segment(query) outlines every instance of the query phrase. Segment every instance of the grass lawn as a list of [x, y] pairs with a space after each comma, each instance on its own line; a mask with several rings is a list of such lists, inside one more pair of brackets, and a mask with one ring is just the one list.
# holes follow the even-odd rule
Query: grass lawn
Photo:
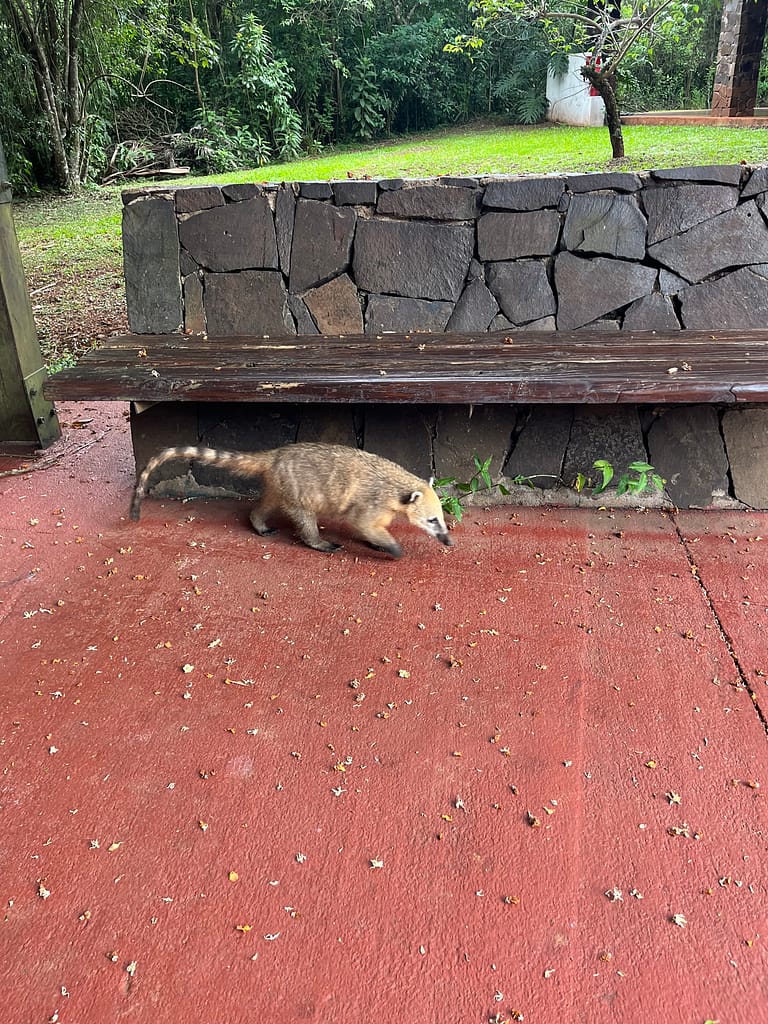
[[[768, 130], [756, 128], [626, 126], [624, 130], [627, 158], [620, 162], [611, 161], [607, 129], [559, 126], [503, 127], [495, 125], [444, 130], [372, 145], [340, 147], [322, 156], [207, 177], [188, 177], [171, 183], [177, 185], [259, 181], [326, 180], [354, 177], [422, 177], [470, 174], [535, 174], [609, 169], [628, 171], [701, 164], [768, 163]], [[100, 335], [126, 329], [122, 280], [120, 226], [122, 185], [88, 189], [76, 198], [48, 198], [20, 203], [15, 207], [16, 223], [44, 355], [52, 366], [60, 365], [86, 348]]]

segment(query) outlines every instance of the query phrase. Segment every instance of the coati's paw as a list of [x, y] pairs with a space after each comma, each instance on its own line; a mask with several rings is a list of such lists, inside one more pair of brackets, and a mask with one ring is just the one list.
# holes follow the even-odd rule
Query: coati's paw
[[278, 533], [277, 528], [265, 526], [257, 527], [254, 524], [254, 530], [260, 536], [269, 536]]
[[328, 541], [319, 541], [309, 546], [319, 551], [327, 553], [332, 553], [341, 549], [342, 545]]
[[402, 548], [400, 544], [394, 541], [388, 544], [378, 544], [369, 541], [367, 542], [368, 546], [376, 550], [382, 551], [389, 554], [394, 558], [400, 558], [402, 554]]

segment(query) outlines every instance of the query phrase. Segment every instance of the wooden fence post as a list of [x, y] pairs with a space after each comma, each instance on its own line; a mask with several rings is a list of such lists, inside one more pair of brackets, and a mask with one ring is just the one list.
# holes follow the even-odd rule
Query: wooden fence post
[[38, 447], [46, 447], [60, 436], [60, 428], [53, 405], [42, 397], [42, 387], [45, 374], [30, 300], [22, 265], [12, 213], [10, 184], [2, 144], [0, 140], [0, 451], [26, 451]]

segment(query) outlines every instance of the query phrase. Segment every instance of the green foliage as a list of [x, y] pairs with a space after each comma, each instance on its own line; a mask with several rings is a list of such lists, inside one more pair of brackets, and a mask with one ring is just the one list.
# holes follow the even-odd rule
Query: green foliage
[[[268, 160], [285, 160], [353, 139], [377, 139], [388, 134], [421, 131], [499, 114], [515, 122], [533, 124], [545, 115], [545, 68], [561, 69], [569, 51], [586, 42], [578, 21], [555, 19], [554, 13], [587, 9], [586, 0], [294, 0], [230, 0], [225, 4], [201, 0], [114, 0], [111, 5], [88, 3], [78, 59], [86, 117], [75, 133], [83, 138], [82, 172], [85, 180], [99, 180], [116, 145], [119, 159], [127, 168], [141, 147], [156, 147], [167, 137], [177, 137], [192, 153], [193, 167], [226, 170]], [[665, 3], [665, 15], [641, 44], [630, 47], [619, 70], [624, 109], [707, 104], [723, 0], [631, 0], [649, 10]], [[45, 118], [36, 92], [31, 53], [20, 47], [12, 13], [26, 4], [37, 24], [59, 27], [62, 0], [0, 0], [0, 64], [3, 80], [0, 126], [14, 185], [29, 190], [52, 183], [55, 171]], [[494, 170], [532, 170], [513, 152], [511, 163]], [[768, 64], [761, 77], [761, 99], [768, 103]], [[550, 12], [544, 20], [519, 15]], [[58, 66], [66, 67], [60, 40]], [[208, 122], [199, 111], [212, 112]]]
[[[616, 492], [618, 496], [627, 493], [638, 495], [649, 489], [659, 491], [663, 491], [666, 481], [655, 471], [653, 466], [643, 461], [636, 461], [631, 463], [616, 481]], [[580, 493], [590, 488], [593, 496], [599, 495], [605, 491], [614, 479], [616, 473], [613, 466], [608, 460], [600, 459], [593, 462], [593, 467], [599, 473], [599, 480], [595, 483], [583, 473], [578, 473], [573, 485], [575, 490]]]
[[445, 512], [454, 516], [458, 522], [462, 520], [464, 507], [463, 503], [466, 499], [479, 493], [492, 493], [496, 491], [504, 496], [508, 496], [510, 492], [503, 484], [494, 482], [491, 476], [490, 469], [492, 457], [481, 460], [476, 453], [473, 457], [475, 472], [468, 482], [457, 482], [454, 477], [448, 477], [436, 480], [434, 486]]
[[511, 117], [516, 123], [531, 124], [542, 121], [546, 115], [548, 104], [546, 97], [546, 75], [550, 57], [548, 45], [538, 26], [525, 25], [511, 35], [517, 45], [509, 46], [510, 36], [508, 32], [494, 38], [494, 43], [505, 55], [503, 67], [491, 89], [491, 95]]
[[212, 111], [198, 110], [195, 122], [187, 132], [179, 134], [174, 141], [175, 158], [180, 163], [186, 162], [202, 173], [216, 173], [233, 170], [246, 165], [259, 166], [267, 162], [272, 156], [272, 151], [266, 139], [257, 132], [238, 122], [238, 114], [232, 110], [219, 114]]
[[179, 25], [178, 31], [170, 40], [169, 54], [177, 60], [180, 65], [201, 69], [208, 69], [219, 63], [220, 46], [206, 33], [195, 17], [191, 21], [182, 21]]
[[386, 123], [386, 116], [390, 103], [380, 90], [375, 66], [370, 56], [362, 54], [356, 63], [350, 78], [348, 89], [350, 109], [354, 123], [353, 134], [361, 139], [369, 139], [382, 132]]
[[[473, 457], [475, 472], [468, 482], [458, 482], [454, 476], [436, 480], [434, 485], [444, 511], [461, 521], [466, 499], [479, 494], [496, 492], [506, 497], [511, 493], [503, 483], [493, 481], [490, 470], [492, 456], [482, 461], [476, 453]], [[616, 479], [616, 494], [621, 495], [626, 493], [638, 495], [648, 490], [663, 491], [666, 481], [655, 471], [653, 466], [643, 461], [635, 461]], [[579, 493], [590, 491], [592, 496], [601, 495], [615, 479], [615, 469], [608, 460], [598, 459], [592, 464], [597, 473], [597, 479], [591, 478], [582, 473], [578, 473], [572, 487]], [[540, 474], [515, 476], [510, 482], [514, 484], [535, 487], [534, 481], [546, 476], [555, 484], [563, 482], [558, 478]]]
[[228, 88], [234, 104], [239, 100], [241, 114], [248, 123], [254, 138], [269, 137], [276, 156], [282, 159], [289, 159], [301, 152], [302, 132], [300, 118], [292, 103], [295, 91], [292, 68], [286, 60], [275, 58], [269, 33], [251, 12], [243, 17], [230, 47], [238, 60], [240, 69]]

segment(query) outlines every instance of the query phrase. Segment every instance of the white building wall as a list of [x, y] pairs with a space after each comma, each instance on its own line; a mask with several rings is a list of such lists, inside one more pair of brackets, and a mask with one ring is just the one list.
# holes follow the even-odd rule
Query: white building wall
[[605, 110], [603, 100], [598, 96], [590, 96], [590, 84], [581, 76], [580, 69], [586, 62], [586, 55], [582, 54], [569, 55], [568, 70], [564, 75], [554, 76], [550, 71], [547, 76], [547, 89], [546, 93], [549, 104], [547, 119], [555, 122], [583, 126], [601, 127], [604, 123]]

